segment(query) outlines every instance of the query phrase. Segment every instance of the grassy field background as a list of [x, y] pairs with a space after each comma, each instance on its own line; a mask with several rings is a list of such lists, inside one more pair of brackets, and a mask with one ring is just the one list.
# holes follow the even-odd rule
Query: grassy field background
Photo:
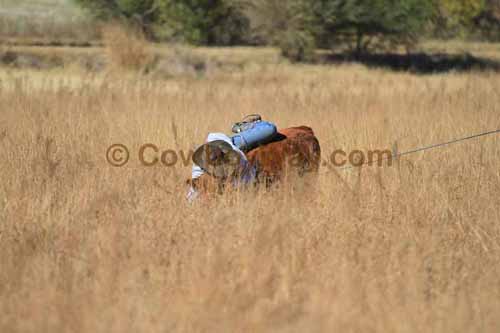
[[98, 27], [94, 24], [90, 24], [91, 20], [85, 16], [85, 13], [80, 9], [70, 0], [22, 0], [18, 1], [10, 0], [0, 0], [0, 39], [3, 43], [16, 44], [26, 44], [30, 45], [35, 44], [59, 45], [70, 44], [87, 44], [96, 40], [99, 34]]
[[[271, 49], [197, 49], [151, 45], [110, 31], [103, 48], [57, 48], [2, 45], [3, 59], [12, 59], [14, 53], [43, 55], [42, 66], [27, 57], [0, 65], [0, 245], [0, 332], [132, 332], [143, 331], [218, 332], [331, 332], [497, 332], [500, 328], [500, 137], [493, 136], [406, 157], [393, 165], [340, 171], [322, 166], [316, 188], [307, 188], [299, 180], [268, 191], [251, 191], [222, 196], [214, 201], [188, 205], [184, 199], [190, 167], [142, 167], [137, 158], [138, 147], [149, 142], [163, 149], [189, 149], [202, 142], [209, 131], [229, 132], [231, 124], [249, 113], [259, 113], [279, 126], [310, 125], [319, 137], [325, 162], [335, 149], [390, 149], [396, 144], [400, 151], [499, 128], [500, 76], [496, 70], [459, 70], [427, 76], [349, 63], [330, 65], [290, 65]], [[499, 56], [498, 44], [443, 44], [429, 43], [425, 48], [463, 50], [475, 55]], [[109, 165], [104, 157], [108, 146], [118, 142], [130, 147], [130, 163], [118, 169]], [[104, 59], [101, 67], [86, 66], [86, 57]]]

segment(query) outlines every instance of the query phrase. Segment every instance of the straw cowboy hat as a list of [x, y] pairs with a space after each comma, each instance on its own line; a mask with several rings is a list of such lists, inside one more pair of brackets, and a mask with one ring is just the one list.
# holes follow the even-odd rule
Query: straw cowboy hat
[[219, 179], [226, 179], [234, 175], [239, 171], [241, 159], [240, 154], [236, 151], [233, 148], [229, 143], [223, 140], [215, 140], [204, 144], [197, 149], [196, 150], [193, 155], [193, 162], [200, 167], [206, 172], [212, 176]]

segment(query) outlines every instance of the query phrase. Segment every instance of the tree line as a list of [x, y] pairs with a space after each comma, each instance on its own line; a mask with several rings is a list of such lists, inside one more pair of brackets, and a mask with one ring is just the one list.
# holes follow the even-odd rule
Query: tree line
[[403, 46], [410, 50], [421, 36], [444, 38], [479, 38], [500, 41], [500, 0], [73, 0], [98, 20], [120, 20], [138, 27], [149, 39], [157, 41], [179, 41], [197, 45], [223, 46], [240, 45], [272, 45], [280, 47], [283, 54], [293, 60], [307, 60], [317, 47], [328, 49], [343, 48], [357, 54]]

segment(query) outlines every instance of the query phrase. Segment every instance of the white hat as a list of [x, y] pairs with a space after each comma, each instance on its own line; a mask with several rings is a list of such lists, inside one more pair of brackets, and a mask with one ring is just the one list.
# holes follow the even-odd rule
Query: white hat
[[192, 158], [194, 163], [202, 168], [207, 173], [217, 178], [225, 179], [236, 174], [240, 166], [241, 158], [240, 153], [235, 150], [231, 144], [223, 140], [213, 140], [215, 141], [208, 142], [199, 147], [194, 153]]

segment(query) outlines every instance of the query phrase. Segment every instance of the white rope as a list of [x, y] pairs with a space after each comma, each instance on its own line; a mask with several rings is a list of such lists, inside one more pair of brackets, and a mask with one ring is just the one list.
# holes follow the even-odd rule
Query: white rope
[[352, 169], [353, 168], [386, 160], [398, 158], [403, 156], [412, 154], [428, 150], [445, 146], [464, 141], [485, 136], [500, 133], [500, 129], [490, 131], [461, 138], [442, 143], [432, 145], [414, 149], [409, 151], [404, 152], [378, 159], [374, 161], [366, 161], [359, 165], [353, 166], [353, 165], [341, 167], [337, 168], [340, 170]]

